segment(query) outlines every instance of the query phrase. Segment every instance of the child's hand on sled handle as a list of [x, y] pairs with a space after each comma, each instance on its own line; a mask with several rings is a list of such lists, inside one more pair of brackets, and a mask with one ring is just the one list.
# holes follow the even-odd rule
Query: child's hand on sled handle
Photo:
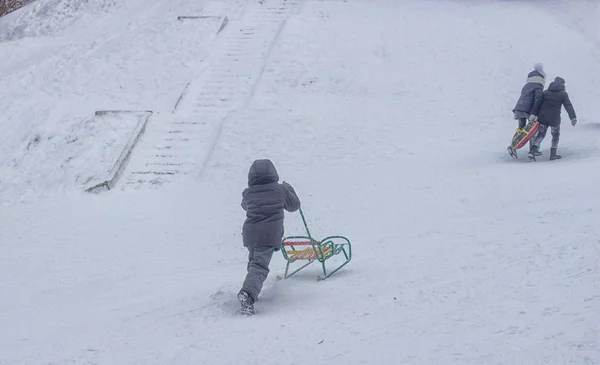
[[528, 117], [529, 121], [534, 122], [538, 120], [538, 117], [535, 115], [530, 115], [529, 119]]
[[571, 120], [572, 126], [575, 126], [577, 123], [577, 118], [572, 118]]

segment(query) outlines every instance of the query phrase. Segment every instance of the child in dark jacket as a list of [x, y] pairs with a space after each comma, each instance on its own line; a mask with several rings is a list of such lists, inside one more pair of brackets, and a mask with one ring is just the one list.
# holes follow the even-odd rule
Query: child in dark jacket
[[521, 94], [513, 110], [514, 118], [519, 121], [518, 128], [523, 129], [526, 125], [527, 120], [530, 116], [535, 103], [537, 101], [541, 99], [545, 84], [546, 75], [543, 70], [543, 66], [540, 62], [534, 65], [534, 70], [529, 73], [526, 82], [521, 91]]
[[279, 183], [279, 177], [273, 163], [267, 159], [254, 161], [249, 170], [248, 177], [248, 187], [242, 193], [242, 207], [246, 212], [246, 218], [243, 227], [243, 243], [249, 252], [249, 259], [247, 267], [247, 274], [238, 296], [243, 312], [247, 314], [254, 314], [254, 302], [257, 300], [269, 272], [269, 266], [274, 250], [280, 247], [284, 233], [284, 210], [291, 212], [298, 210], [301, 205], [299, 199], [291, 185], [285, 182]]
[[538, 151], [542, 142], [546, 135], [548, 128], [551, 128], [552, 140], [550, 160], [560, 159], [561, 155], [556, 154], [560, 135], [561, 113], [562, 107], [564, 106], [574, 127], [577, 122], [577, 118], [574, 108], [566, 91], [565, 85], [566, 81], [560, 77], [556, 77], [543, 94], [543, 98], [535, 103], [530, 120], [537, 120], [540, 125], [537, 136], [534, 138], [529, 155], [529, 160], [535, 160], [535, 151]]
[[[514, 118], [518, 120], [518, 127], [513, 137], [513, 141], [518, 136], [520, 131], [525, 128], [528, 119], [531, 115], [533, 107], [537, 101], [541, 100], [545, 84], [546, 75], [543, 69], [543, 65], [540, 63], [534, 64], [534, 70], [529, 73], [525, 84], [522, 88], [520, 96], [513, 110]], [[514, 151], [511, 145], [509, 148], [509, 152]], [[532, 146], [532, 142], [530, 140], [530, 147]]]

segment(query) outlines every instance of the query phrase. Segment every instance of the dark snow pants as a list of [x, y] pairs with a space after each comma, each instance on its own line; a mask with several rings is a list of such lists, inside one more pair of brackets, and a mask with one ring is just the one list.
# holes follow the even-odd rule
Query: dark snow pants
[[540, 146], [547, 133], [548, 128], [551, 128], [552, 142], [551, 148], [557, 148], [558, 146], [560, 135], [560, 125], [553, 127], [549, 127], [548, 125], [544, 125], [540, 124], [537, 135], [534, 139], [533, 144], [539, 149]]
[[249, 246], [248, 248], [249, 252], [247, 270], [247, 274], [242, 287], [242, 290], [247, 292], [252, 297], [253, 301], [257, 300], [263, 285], [268, 275], [270, 262], [274, 251], [273, 247], [268, 246], [264, 247], [253, 247]]

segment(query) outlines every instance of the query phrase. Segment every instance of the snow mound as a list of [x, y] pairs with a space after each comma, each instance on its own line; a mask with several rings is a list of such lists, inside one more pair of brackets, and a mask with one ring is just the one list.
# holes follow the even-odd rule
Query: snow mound
[[119, 2], [112, 0], [42, 0], [30, 4], [0, 19], [0, 42], [12, 41], [28, 37], [50, 35], [62, 30], [71, 25], [78, 22], [82, 23], [87, 22], [94, 18], [98, 14], [107, 12], [118, 6]]

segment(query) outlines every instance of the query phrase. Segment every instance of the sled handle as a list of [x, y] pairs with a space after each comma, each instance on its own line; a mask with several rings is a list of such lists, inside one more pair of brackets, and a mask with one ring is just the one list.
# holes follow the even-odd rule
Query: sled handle
[[300, 214], [305, 228], [308, 236], [311, 242], [313, 241], [312, 237], [307, 224], [306, 219], [303, 212], [302, 208], [299, 208], [299, 212]]

